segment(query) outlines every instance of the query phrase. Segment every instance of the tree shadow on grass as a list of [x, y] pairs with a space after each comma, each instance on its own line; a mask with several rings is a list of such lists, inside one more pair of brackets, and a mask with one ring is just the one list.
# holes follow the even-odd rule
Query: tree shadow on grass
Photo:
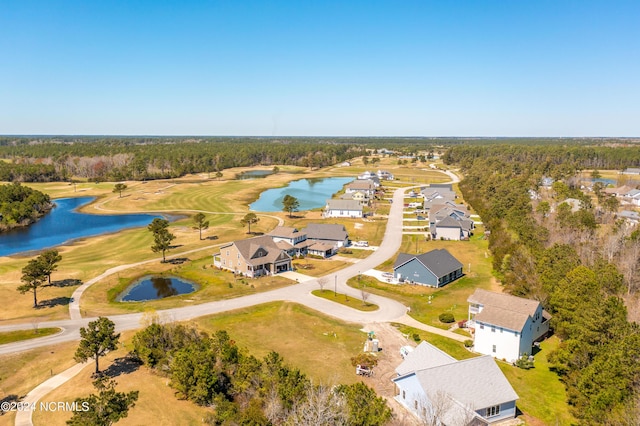
[[218, 238], [218, 236], [208, 236], [203, 239], [210, 240], [217, 240]]
[[58, 280], [54, 281], [53, 280], [49, 286], [56, 287], [61, 287], [78, 286], [83, 284], [81, 280], [77, 279], [64, 279], [62, 280]]
[[71, 300], [73, 300], [69, 297], [59, 297], [51, 299], [50, 299], [39, 302], [38, 306], [39, 310], [41, 308], [52, 308], [56, 306], [69, 305]]
[[125, 374], [129, 374], [134, 372], [139, 369], [142, 362], [133, 356], [128, 355], [124, 357], [116, 358], [112, 364], [106, 369], [102, 371], [102, 374], [111, 378], [113, 378]]
[[[10, 394], [1, 399], [0, 400], [0, 405], [4, 404], [5, 403], [16, 403], [18, 402], [20, 398], [16, 395], [14, 394]], [[6, 411], [2, 409], [0, 409], [0, 417], [8, 413], [9, 413], [10, 410]]]
[[183, 257], [179, 258], [167, 259], [166, 262], [174, 265], [179, 265], [189, 261], [189, 258]]

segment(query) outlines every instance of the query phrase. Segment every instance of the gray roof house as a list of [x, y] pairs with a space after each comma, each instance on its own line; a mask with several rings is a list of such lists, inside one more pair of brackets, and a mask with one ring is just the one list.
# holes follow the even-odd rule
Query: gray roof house
[[441, 287], [459, 278], [463, 275], [463, 265], [445, 249], [438, 249], [419, 255], [413, 255], [405, 253], [399, 254], [394, 265], [394, 277], [401, 281], [409, 282], [434, 287]]
[[308, 248], [310, 254], [319, 255], [326, 257], [336, 253], [339, 248], [349, 245], [349, 237], [345, 227], [338, 224], [325, 224], [311, 223], [303, 230], [307, 237], [307, 241], [311, 244]]
[[450, 203], [439, 205], [432, 205], [429, 211], [429, 227], [432, 239], [459, 240], [468, 238], [474, 228], [474, 224], [467, 210], [462, 206]]
[[414, 351], [409, 354], [396, 370], [399, 376], [392, 379], [397, 393], [394, 399], [427, 424], [436, 424], [462, 426], [479, 425], [487, 425], [515, 417], [518, 396], [493, 359], [489, 355], [458, 361], [426, 342], [422, 342]]
[[361, 203], [356, 200], [329, 199], [323, 212], [323, 217], [328, 218], [335, 217], [358, 218], [363, 217], [363, 209]]

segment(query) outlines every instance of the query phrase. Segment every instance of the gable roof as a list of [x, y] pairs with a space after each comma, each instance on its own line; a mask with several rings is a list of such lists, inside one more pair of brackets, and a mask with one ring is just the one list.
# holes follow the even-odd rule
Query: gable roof
[[415, 373], [420, 384], [427, 394], [432, 395], [442, 392], [449, 396], [462, 405], [476, 410], [517, 400], [518, 396], [492, 357], [487, 355], [455, 362], [417, 371]]
[[506, 294], [496, 293], [476, 288], [475, 292], [466, 300], [470, 303], [483, 305], [482, 311], [475, 315], [475, 320], [481, 322], [503, 327], [515, 331], [521, 331], [525, 324], [528, 318], [533, 316], [541, 303], [535, 300], [526, 299]]
[[347, 188], [353, 190], [370, 190], [374, 189], [374, 182], [371, 180], [367, 178], [368, 179], [358, 179], [347, 185]]
[[394, 270], [414, 259], [418, 260], [422, 264], [435, 275], [440, 278], [463, 267], [463, 265], [445, 249], [438, 249], [419, 255], [411, 255], [403, 253], [399, 254], [394, 265]]
[[283, 258], [283, 255], [290, 259], [290, 258], [273, 240], [269, 235], [264, 235], [243, 240], [234, 241], [233, 243], [237, 248], [246, 263], [255, 266], [274, 262]]
[[406, 356], [404, 361], [395, 369], [399, 376], [402, 376], [412, 372], [424, 369], [457, 362], [457, 360], [447, 354], [434, 346], [423, 340], [413, 351]]
[[305, 235], [296, 228], [292, 227], [280, 226], [276, 226], [272, 231], [267, 234], [272, 237], [290, 238], [294, 238], [299, 237]]
[[325, 224], [311, 223], [303, 230], [306, 232], [308, 239], [324, 240], [343, 241], [347, 239], [348, 237], [347, 231], [343, 225], [335, 224]]
[[329, 199], [326, 206], [327, 210], [341, 210], [358, 211], [362, 211], [362, 207], [359, 201], [355, 200], [330, 199]]
[[436, 222], [436, 227], [460, 228], [462, 228], [461, 222], [449, 216], [448, 216]]

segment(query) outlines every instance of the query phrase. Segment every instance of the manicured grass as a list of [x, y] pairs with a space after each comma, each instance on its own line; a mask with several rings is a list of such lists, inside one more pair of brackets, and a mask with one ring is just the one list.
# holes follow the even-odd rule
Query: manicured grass
[[[402, 284], [398, 285], [383, 283], [371, 277], [363, 276], [362, 280], [369, 287], [371, 292], [393, 298], [411, 307], [410, 315], [423, 323], [444, 329], [448, 329], [449, 325], [440, 323], [438, 316], [444, 312], [453, 312], [456, 321], [466, 319], [468, 315], [468, 307], [467, 298], [478, 288], [496, 291], [500, 291], [499, 286], [491, 273], [491, 259], [488, 255], [487, 240], [482, 239], [481, 235], [474, 235], [470, 241], [428, 241], [412, 235], [404, 235], [400, 252], [415, 253], [416, 241], [420, 252], [424, 252], [442, 248], [446, 249], [464, 265], [463, 269], [465, 276], [443, 287], [437, 289], [419, 285]], [[394, 257], [376, 268], [389, 272], [393, 271]], [[354, 277], [347, 282], [350, 286], [358, 288], [358, 279]], [[468, 271], [471, 263], [471, 272]]]
[[293, 266], [299, 273], [315, 277], [323, 276], [342, 269], [349, 265], [349, 263], [343, 261], [327, 259], [317, 259], [309, 257], [302, 259], [293, 260]]
[[[227, 299], [274, 289], [296, 283], [280, 276], [268, 276], [257, 278], [236, 277], [230, 272], [217, 269], [212, 266], [212, 256], [207, 256], [191, 261], [187, 261], [181, 265], [161, 264], [146, 265], [124, 271], [93, 285], [86, 291], [82, 301], [82, 314], [93, 316], [132, 312], [140, 312], [150, 309], [158, 310], [203, 303], [209, 301]], [[157, 300], [142, 302], [117, 302], [115, 298], [140, 276], [159, 273], [170, 275], [175, 275], [197, 283], [201, 287], [196, 292]]]
[[528, 420], [529, 415], [545, 424], [553, 425], [558, 424], [564, 425], [576, 423], [576, 419], [572, 416], [569, 410], [565, 388], [555, 373], [549, 370], [549, 364], [546, 356], [559, 345], [559, 340], [554, 336], [541, 343], [541, 351], [535, 355], [535, 369], [525, 370], [500, 362], [498, 364], [520, 398], [517, 402], [517, 406], [524, 414], [525, 419], [528, 423], [537, 424]]
[[200, 318], [195, 321], [202, 329], [211, 332], [221, 329], [227, 330], [240, 347], [247, 348], [251, 354], [261, 358], [271, 351], [275, 351], [284, 357], [286, 363], [298, 368], [313, 379], [315, 383], [354, 383], [358, 380], [350, 363], [350, 358], [361, 352], [366, 336], [360, 329], [361, 325], [345, 323], [306, 308], [296, 304], [275, 302], [214, 316]]
[[36, 338], [43, 337], [54, 334], [60, 331], [60, 328], [41, 328], [33, 330], [21, 330], [9, 332], [0, 333], [0, 345], [14, 342], [32, 339]]
[[349, 298], [346, 294], [339, 293], [335, 294], [329, 290], [325, 289], [326, 290], [316, 290], [312, 291], [313, 295], [356, 309], [363, 311], [374, 311], [379, 308], [377, 305], [369, 303], [363, 303], [361, 299], [353, 298], [354, 297]]
[[436, 334], [431, 333], [401, 324], [392, 324], [397, 327], [401, 333], [408, 335], [408, 338], [414, 340], [413, 336], [417, 334], [419, 336], [419, 340], [414, 343], [418, 344], [423, 340], [424, 340], [445, 352], [456, 359], [459, 360], [476, 357], [479, 355], [473, 353], [466, 349], [462, 343]]

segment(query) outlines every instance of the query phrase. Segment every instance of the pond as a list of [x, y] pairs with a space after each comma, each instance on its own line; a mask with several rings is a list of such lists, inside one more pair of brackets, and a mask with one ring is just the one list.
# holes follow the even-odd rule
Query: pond
[[129, 228], [147, 226], [158, 215], [142, 214], [99, 215], [80, 213], [76, 209], [91, 202], [95, 197], [82, 197], [78, 198], [66, 198], [54, 200], [55, 206], [48, 214], [30, 226], [13, 230], [0, 234], [0, 256], [7, 256], [20, 253], [45, 249], [67, 243], [75, 239], [114, 232]]
[[197, 284], [190, 282], [174, 276], [153, 276], [149, 275], [141, 278], [132, 284], [115, 299], [122, 302], [135, 301], [144, 301], [160, 299], [178, 295], [191, 293], [199, 289]]
[[280, 188], [274, 188], [262, 192], [258, 200], [250, 205], [250, 210], [262, 212], [279, 212], [283, 210], [282, 201], [285, 195], [290, 195], [296, 198], [300, 204], [298, 210], [303, 211], [326, 206], [326, 200], [331, 198], [333, 194], [341, 190], [344, 185], [354, 180], [354, 178], [348, 177], [334, 177], [332, 178], [318, 178], [297, 180], [290, 182], [287, 186]]
[[248, 180], [258, 178], [264, 178], [275, 173], [274, 172], [273, 170], [251, 170], [249, 171], [243, 172], [236, 175], [236, 179], [239, 180]]

